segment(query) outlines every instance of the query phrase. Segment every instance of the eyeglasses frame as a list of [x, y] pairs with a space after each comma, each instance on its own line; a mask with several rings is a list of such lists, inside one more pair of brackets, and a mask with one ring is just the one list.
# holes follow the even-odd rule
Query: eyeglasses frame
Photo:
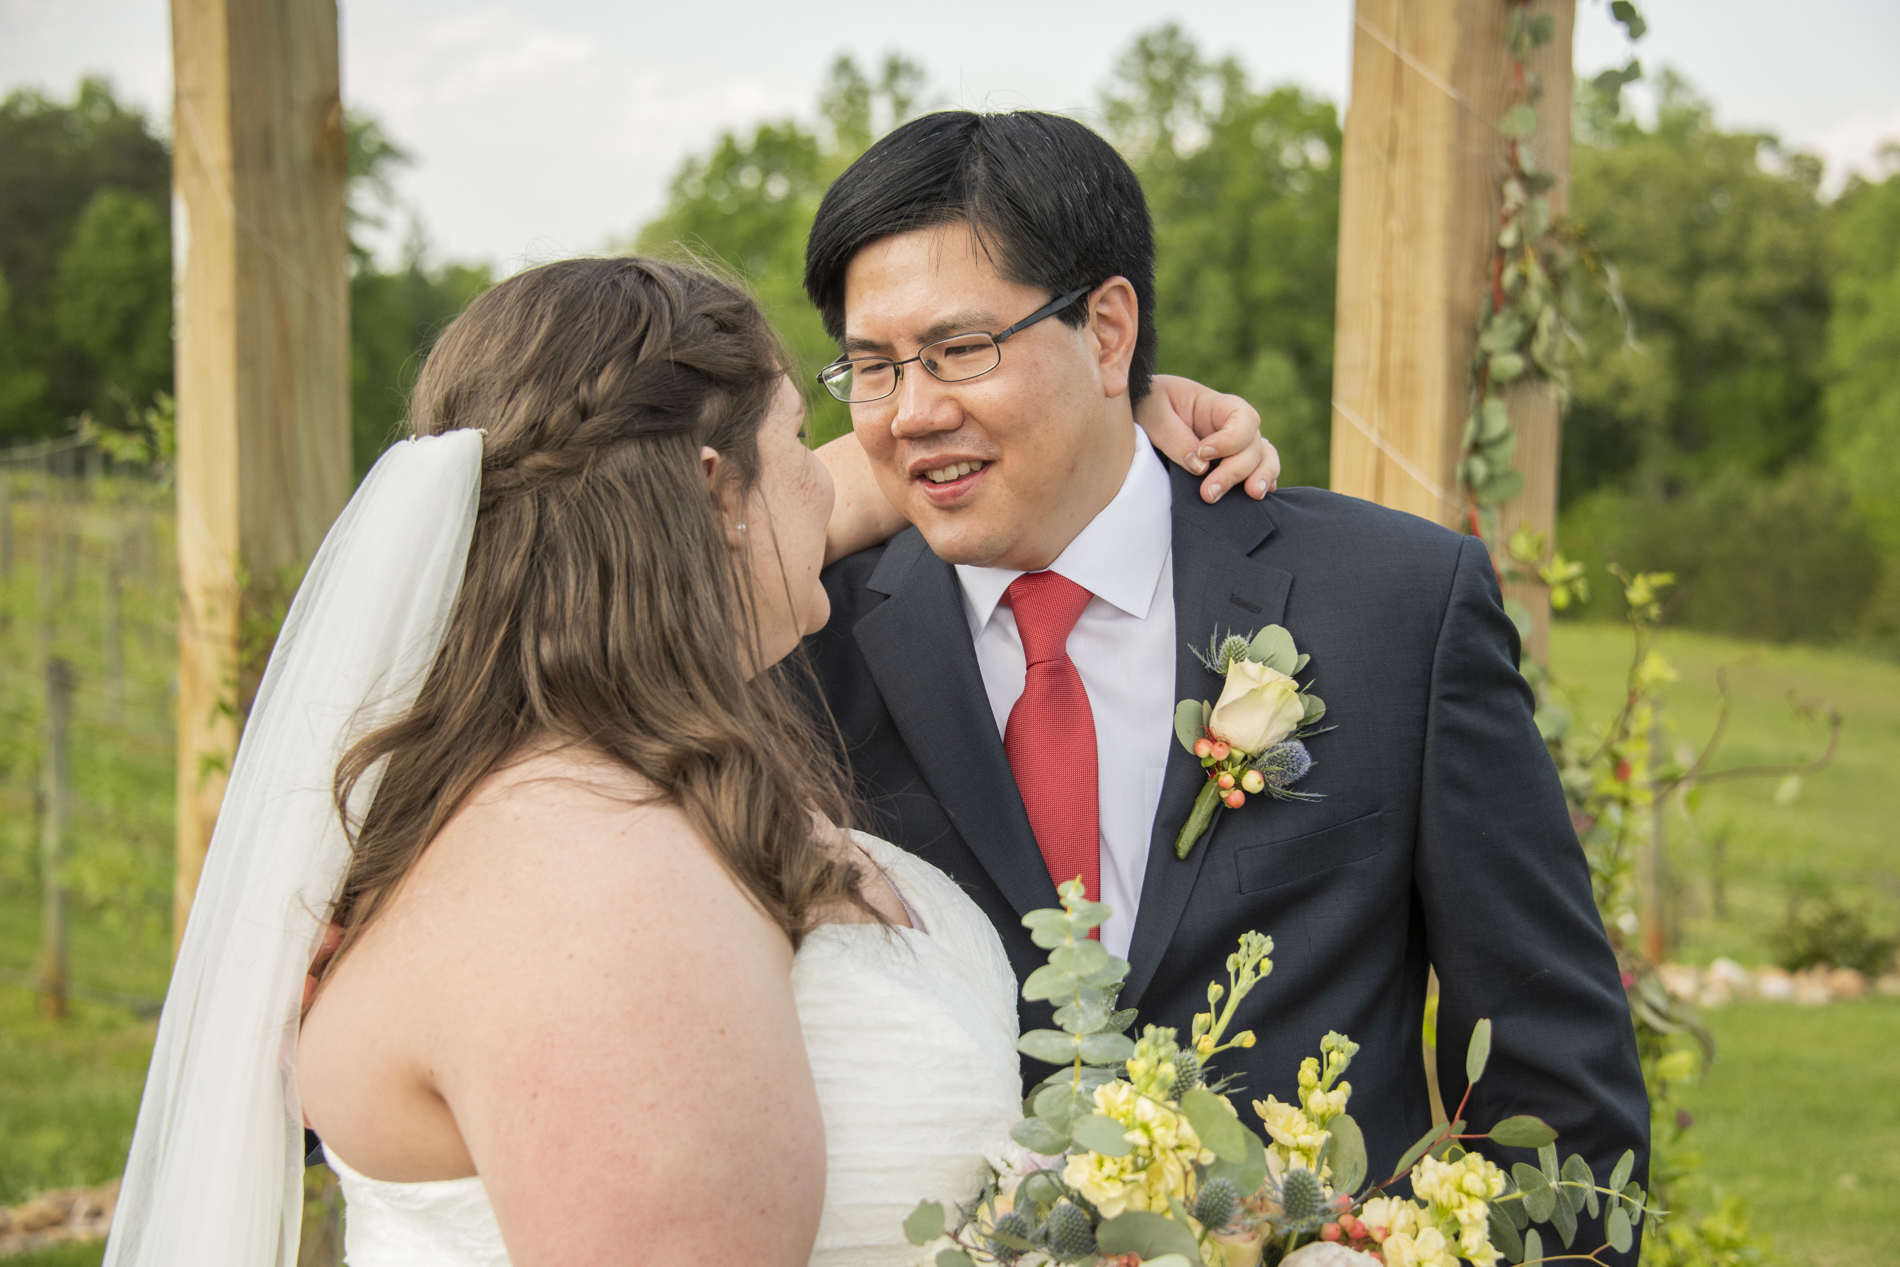
[[[924, 351], [941, 343], [979, 333], [985, 334], [998, 347], [1012, 336], [1063, 310], [1080, 298], [1097, 289], [1100, 283], [1080, 287], [1058, 297], [1029, 315], [998, 333], [983, 331], [965, 331], [934, 340], [919, 351], [918, 355], [902, 360], [880, 357], [838, 359], [817, 372], [817, 379], [833, 397], [849, 405], [874, 403], [894, 395], [901, 384], [903, 365], [922, 362]], [[826, 374], [858, 360], [889, 360], [894, 373], [893, 385], [890, 391], [879, 396], [857, 400], [843, 400], [832, 390]], [[997, 364], [967, 378], [947, 380], [941, 378], [925, 364], [924, 369], [940, 382], [959, 383], [973, 381], [1001, 366], [1000, 350]]]

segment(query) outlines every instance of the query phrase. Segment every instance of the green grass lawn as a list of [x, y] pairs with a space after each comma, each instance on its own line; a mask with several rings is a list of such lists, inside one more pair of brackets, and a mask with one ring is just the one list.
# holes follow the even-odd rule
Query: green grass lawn
[[[1701, 964], [1723, 953], [1750, 965], [1769, 961], [1766, 934], [1783, 923], [1791, 889], [1817, 884], [1830, 886], [1847, 906], [1865, 906], [1875, 931], [1891, 935], [1900, 923], [1900, 664], [1836, 650], [1750, 644], [1699, 634], [1665, 631], [1658, 645], [1681, 676], [1669, 689], [1665, 718], [1672, 746], [1701, 747], [1717, 716], [1716, 670], [1726, 664], [1736, 709], [1713, 768], [1777, 764], [1819, 755], [1825, 745], [1825, 726], [1795, 718], [1789, 699], [1824, 699], [1838, 708], [1845, 722], [1838, 754], [1829, 768], [1804, 780], [1793, 803], [1777, 804], [1778, 779], [1755, 779], [1710, 785], [1693, 820], [1671, 814], [1667, 830], [1673, 912], [1680, 936], [1676, 957]], [[1558, 623], [1553, 630], [1553, 670], [1572, 698], [1579, 726], [1598, 726], [1620, 702], [1632, 641], [1622, 626]]]
[[1696, 1120], [1690, 1134], [1706, 1160], [1706, 1178], [1713, 1188], [1749, 1200], [1756, 1228], [1769, 1233], [1777, 1256], [1793, 1267], [1883, 1267], [1900, 1262], [1900, 1041], [1900, 1000], [1878, 999], [1809, 1009], [1786, 1004], [1753, 1004], [1712, 1011], [1705, 1018], [1718, 1043], [1718, 1060], [1685, 1099]]

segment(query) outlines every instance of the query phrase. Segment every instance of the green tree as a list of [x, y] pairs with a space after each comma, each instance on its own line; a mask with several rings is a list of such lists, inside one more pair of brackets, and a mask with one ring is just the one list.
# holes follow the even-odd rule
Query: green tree
[[58, 268], [54, 309], [58, 330], [65, 343], [85, 354], [94, 372], [94, 396], [89, 406], [105, 425], [130, 430], [157, 393], [170, 389], [172, 377], [171, 241], [164, 214], [145, 196], [108, 187], [95, 194], [81, 214]]
[[464, 307], [493, 283], [487, 267], [453, 263], [429, 265], [418, 248], [412, 248], [408, 259], [394, 271], [383, 272], [371, 267], [359, 267], [351, 278], [351, 378], [353, 458], [359, 480], [378, 455], [400, 436], [409, 391], [436, 336]]
[[825, 189], [879, 134], [911, 117], [924, 99], [926, 76], [921, 66], [898, 53], [890, 53], [873, 82], [847, 53], [832, 62], [820, 95], [817, 124], [808, 125], [794, 119], [761, 124], [748, 134], [722, 132], [707, 155], [688, 157], [673, 180], [666, 210], [637, 233], [633, 250], [728, 270], [752, 290], [787, 344], [798, 366], [797, 379], [810, 404], [813, 436], [820, 441], [850, 430], [849, 411], [815, 386], [812, 375], [838, 353], [802, 288], [805, 243]]
[[[1833, 464], [1844, 476], [1884, 558], [1885, 582], [1877, 616], [1888, 634], [1900, 630], [1900, 173], [1877, 183], [1855, 181], [1836, 203], [1833, 238], [1832, 312], [1828, 329], [1826, 406], [1828, 452]], [[1900, 164], [1900, 148], [1889, 149], [1891, 159]]]
[[1785, 151], [1771, 134], [1721, 132], [1708, 107], [1679, 77], [1663, 72], [1656, 124], [1646, 129], [1585, 91], [1571, 164], [1572, 214], [1617, 268], [1641, 346], [1626, 348], [1617, 315], [1607, 300], [1596, 298], [1586, 319], [1587, 354], [1578, 358], [1575, 401], [1565, 420], [1561, 494], [1566, 503], [1600, 486], [1615, 485], [1662, 498], [1729, 468], [1769, 478], [1813, 455], [1820, 430], [1821, 365], [1828, 306], [1824, 208], [1817, 195], [1821, 164], [1811, 156]]
[[1259, 410], [1286, 466], [1282, 484], [1327, 484], [1330, 447], [1330, 408], [1337, 257], [1341, 133], [1335, 107], [1292, 87], [1255, 91], [1234, 58], [1210, 64], [1177, 25], [1169, 24], [1139, 37], [1118, 63], [1104, 102], [1108, 132], [1142, 179], [1157, 229], [1156, 313], [1160, 369], [1198, 379], [1244, 396]]
[[59, 277], [86, 210], [103, 190], [116, 190], [145, 200], [169, 240], [170, 162], [168, 149], [141, 111], [119, 104], [105, 79], [85, 78], [71, 102], [58, 102], [34, 91], [14, 91], [0, 101], [0, 272], [11, 294], [0, 321], [0, 362], [15, 367], [0, 393], [0, 438], [22, 438], [57, 433], [68, 419], [93, 406], [101, 399], [100, 371], [87, 352], [64, 337], [59, 316]]

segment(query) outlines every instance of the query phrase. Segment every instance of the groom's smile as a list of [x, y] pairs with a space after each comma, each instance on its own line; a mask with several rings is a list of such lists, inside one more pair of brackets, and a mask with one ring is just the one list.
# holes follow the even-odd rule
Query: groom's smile
[[[1027, 571], [1045, 568], [1118, 491], [1133, 458], [1134, 430], [1126, 374], [1134, 342], [1135, 303], [1127, 282], [1110, 278], [1076, 301], [1089, 320], [1079, 328], [1051, 318], [1027, 326], [996, 346], [1001, 358], [993, 369], [962, 381], [944, 382], [914, 361], [902, 367], [894, 392], [881, 399], [851, 405], [855, 430], [885, 493], [946, 561]], [[999, 333], [1050, 303], [1053, 295], [1002, 276], [966, 224], [959, 222], [882, 238], [857, 252], [845, 273], [845, 356], [910, 359], [926, 346], [960, 333]]]

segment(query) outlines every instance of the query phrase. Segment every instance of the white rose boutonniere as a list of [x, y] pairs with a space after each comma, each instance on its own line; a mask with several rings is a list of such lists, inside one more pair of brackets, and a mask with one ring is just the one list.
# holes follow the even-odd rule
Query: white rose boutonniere
[[1298, 652], [1290, 633], [1275, 624], [1249, 636], [1214, 637], [1205, 656], [1195, 653], [1206, 667], [1226, 679], [1218, 702], [1180, 700], [1175, 715], [1176, 738], [1202, 763], [1208, 778], [1175, 842], [1176, 857], [1185, 858], [1211, 826], [1219, 807], [1242, 808], [1249, 794], [1266, 794], [1277, 799], [1312, 800], [1318, 795], [1291, 790], [1314, 764], [1304, 740], [1320, 732], [1325, 703], [1294, 680], [1311, 658]]

